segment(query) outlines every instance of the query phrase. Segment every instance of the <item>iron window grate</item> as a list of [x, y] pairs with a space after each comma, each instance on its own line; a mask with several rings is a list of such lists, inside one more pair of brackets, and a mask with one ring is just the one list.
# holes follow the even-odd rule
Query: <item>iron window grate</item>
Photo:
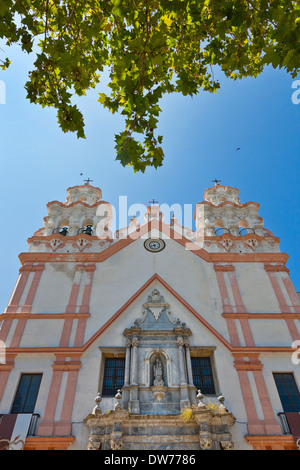
[[193, 377], [194, 384], [197, 389], [200, 389], [203, 394], [215, 394], [215, 389], [212, 370], [210, 358], [208, 357], [192, 357], [191, 359], [192, 363], [192, 367]]
[[117, 390], [122, 388], [124, 384], [125, 362], [125, 358], [106, 358], [105, 363], [103, 383], [102, 396], [116, 396]]

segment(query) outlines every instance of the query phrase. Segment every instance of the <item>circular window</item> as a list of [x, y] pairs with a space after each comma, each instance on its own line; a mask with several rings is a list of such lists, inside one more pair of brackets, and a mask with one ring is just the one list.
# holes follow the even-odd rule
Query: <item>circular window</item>
[[145, 241], [144, 245], [147, 250], [153, 252], [158, 252], [164, 249], [165, 247], [165, 243], [163, 240], [159, 239], [149, 239]]

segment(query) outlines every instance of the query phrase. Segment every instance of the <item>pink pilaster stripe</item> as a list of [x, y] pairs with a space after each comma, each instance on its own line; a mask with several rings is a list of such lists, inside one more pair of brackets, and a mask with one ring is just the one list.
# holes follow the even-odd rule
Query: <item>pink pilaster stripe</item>
[[62, 332], [59, 346], [62, 347], [67, 347], [69, 344], [70, 337], [73, 323], [73, 319], [71, 318], [67, 319], [65, 319], [63, 328]]
[[[224, 277], [224, 273], [219, 267], [215, 266], [217, 280], [222, 301], [223, 309], [223, 313], [233, 313], [233, 309], [231, 305]], [[226, 318], [227, 327], [230, 339], [231, 344], [234, 346], [239, 346], [240, 342], [236, 326], [234, 319]]]
[[85, 286], [82, 298], [81, 307], [80, 305], [79, 312], [82, 313], [89, 313], [89, 307], [91, 292], [93, 281], [94, 271], [90, 271], [86, 273], [88, 280], [87, 284]]
[[[20, 274], [18, 279], [16, 285], [12, 298], [9, 304], [6, 309], [6, 313], [13, 312], [15, 313], [19, 305], [20, 300], [24, 290], [30, 273], [28, 269], [25, 272], [24, 268], [22, 272], [20, 269]], [[31, 267], [32, 263], [30, 263]], [[26, 267], [29, 265], [25, 265]]]
[[63, 370], [54, 370], [48, 396], [48, 398], [44, 415], [43, 420], [38, 428], [37, 435], [42, 436], [52, 436], [54, 428], [54, 420], [57, 403], [62, 380]]
[[[267, 270], [269, 277], [271, 283], [278, 301], [281, 313], [291, 313], [291, 308], [287, 305], [283, 294], [280, 286], [276, 277], [275, 272], [269, 271], [270, 267], [267, 267]], [[287, 327], [288, 327], [292, 340], [294, 341], [299, 339], [299, 333], [296, 325], [294, 320], [292, 319], [285, 319]]]
[[60, 429], [59, 435], [71, 435], [71, 421], [74, 402], [77, 384], [78, 374], [79, 370], [71, 370], [68, 372], [68, 376], [63, 405], [60, 419], [60, 423], [56, 423], [56, 430]]
[[268, 274], [274, 291], [278, 301], [281, 312], [282, 313], [291, 313], [291, 309], [290, 308], [287, 304], [277, 279], [276, 277], [276, 273], [275, 273], [268, 271]]
[[231, 305], [226, 285], [224, 277], [224, 273], [221, 271], [217, 271], [216, 274], [217, 279], [220, 292], [223, 305], [223, 312], [226, 313], [232, 313], [233, 311], [232, 305]]
[[[68, 304], [66, 308], [66, 313], [75, 313], [76, 308], [76, 304], [79, 290], [80, 280], [76, 279], [73, 283], [70, 295]], [[63, 330], [61, 336], [60, 345], [61, 347], [65, 347], [69, 345], [69, 342], [72, 328], [73, 324], [73, 318], [67, 318], [69, 319], [65, 319]], [[77, 272], [77, 265], [75, 268], [75, 272]]]
[[[228, 274], [235, 303], [236, 311], [239, 313], [246, 313], [246, 309], [243, 302], [240, 291], [237, 281], [236, 277], [235, 272], [228, 272]], [[246, 346], [255, 346], [254, 342], [253, 337], [248, 319], [240, 319], [240, 322], [245, 342]]]
[[298, 296], [294, 286], [289, 276], [288, 274], [288, 276], [283, 278], [283, 282], [287, 291], [292, 304], [296, 313], [300, 313], [300, 300]]
[[257, 413], [254, 401], [250, 384], [248, 376], [248, 372], [245, 370], [238, 370], [238, 374], [244, 403], [248, 421], [248, 430], [249, 434], [264, 434], [264, 425], [258, 419]]
[[26, 298], [25, 303], [26, 304], [21, 307], [21, 313], [30, 313], [31, 311], [32, 306], [37, 290], [44, 268], [43, 264], [40, 271], [36, 271], [35, 273], [32, 281]]
[[[90, 303], [91, 291], [93, 283], [94, 273], [96, 268], [95, 265], [90, 265], [86, 274], [88, 278], [88, 282], [84, 289], [81, 305], [79, 311], [81, 313], [89, 313], [90, 307]], [[74, 347], [78, 347], [82, 346], [84, 339], [85, 332], [87, 319], [83, 318], [78, 320], [77, 330], [75, 336]]]
[[0, 341], [1, 341], [5, 342], [7, 338], [10, 328], [12, 324], [12, 320], [10, 319], [5, 319], [3, 322], [2, 326], [0, 330]]
[[265, 425], [266, 433], [270, 435], [281, 434], [281, 428], [274, 415], [269, 396], [263, 375], [262, 370], [253, 370], [253, 373], [256, 384], [256, 387], [258, 392], [263, 413], [265, 421]]
[[79, 287], [79, 282], [74, 282], [72, 288], [70, 296], [68, 305], [66, 309], [66, 313], [74, 313], [76, 308], [76, 303], [78, 295]]
[[0, 401], [1, 401], [4, 391], [6, 387], [7, 382], [10, 374], [10, 370], [6, 368], [2, 368], [2, 366], [0, 366]]
[[[43, 263], [39, 265], [34, 265], [27, 267], [26, 271], [29, 275], [29, 270], [34, 271], [35, 273], [30, 286], [25, 303], [21, 308], [20, 313], [30, 313], [31, 311], [33, 301], [36, 294], [37, 289], [45, 266]], [[23, 334], [26, 324], [27, 320], [20, 318], [18, 321], [11, 343], [10, 347], [19, 347]]]

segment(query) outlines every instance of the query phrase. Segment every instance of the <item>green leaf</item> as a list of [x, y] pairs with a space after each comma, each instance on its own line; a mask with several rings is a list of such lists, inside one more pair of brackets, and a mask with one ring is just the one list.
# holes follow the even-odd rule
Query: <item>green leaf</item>
[[[59, 125], [63, 132], [72, 132], [85, 139], [84, 118], [80, 110], [72, 103], [73, 97], [84, 96], [102, 80], [99, 74], [105, 71], [111, 79], [106, 93], [99, 93], [98, 102], [109, 112], [124, 115], [125, 129], [116, 136], [116, 158], [123, 166], [129, 166], [135, 171], [144, 171], [151, 166], [158, 168], [164, 160], [161, 136], [155, 137], [154, 131], [159, 126], [158, 118], [161, 112], [159, 101], [168, 93], [176, 92], [186, 96], [193, 96], [200, 92], [217, 92], [221, 84], [213, 78], [215, 69], [220, 69], [232, 80], [258, 76], [266, 65], [283, 68], [294, 78], [300, 70], [300, 15], [299, 0], [265, 0], [242, 1], [234, 0], [163, 0], [152, 2], [113, 0], [70, 1], [66, 2], [29, 0], [1, 0], [0, 5], [0, 37], [7, 46], [16, 45], [32, 56], [34, 66], [25, 85], [28, 100], [43, 107], [56, 108]], [[0, 68], [5, 71], [9, 64], [9, 59], [2, 57], [0, 52]]]

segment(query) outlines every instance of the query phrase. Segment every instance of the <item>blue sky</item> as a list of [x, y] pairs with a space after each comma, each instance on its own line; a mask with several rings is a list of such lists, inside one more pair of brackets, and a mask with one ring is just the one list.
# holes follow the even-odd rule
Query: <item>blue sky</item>
[[176, 94], [165, 97], [160, 103], [163, 111], [160, 117], [159, 131], [164, 137], [163, 145], [166, 157], [163, 167], [157, 170], [151, 168], [144, 174], [134, 174], [130, 168], [124, 168], [115, 160], [114, 135], [124, 129], [122, 118], [103, 109], [97, 101], [97, 93], [103, 91], [103, 85], [78, 102], [85, 115], [87, 140], [78, 140], [76, 135], [62, 133], [56, 121], [56, 112], [28, 103], [24, 86], [33, 59], [13, 48], [10, 54], [12, 62], [11, 68], [5, 72], [0, 71], [0, 80], [6, 84], [6, 104], [0, 104], [1, 168], [1, 263], [3, 276], [0, 287], [0, 303], [2, 311], [6, 306], [16, 281], [20, 266], [18, 254], [27, 250], [27, 240], [39, 228], [43, 226], [43, 217], [47, 215], [46, 203], [53, 200], [65, 201], [67, 187], [83, 183], [83, 179], [90, 177], [93, 185], [101, 187], [104, 199], [118, 208], [118, 196], [127, 196], [129, 205], [139, 203], [147, 205], [153, 197], [162, 204], [195, 204], [203, 199], [205, 189], [212, 186], [211, 180], [217, 177], [225, 185], [239, 188], [241, 202], [254, 201], [260, 203], [260, 215], [265, 219], [265, 227], [281, 239], [281, 250], [289, 254], [288, 267], [296, 289], [300, 292], [299, 255], [299, 195], [300, 105], [291, 103], [293, 79], [283, 71], [268, 69], [258, 78], [234, 82], [216, 71], [215, 75], [222, 84], [217, 95], [201, 92], [193, 99]]

